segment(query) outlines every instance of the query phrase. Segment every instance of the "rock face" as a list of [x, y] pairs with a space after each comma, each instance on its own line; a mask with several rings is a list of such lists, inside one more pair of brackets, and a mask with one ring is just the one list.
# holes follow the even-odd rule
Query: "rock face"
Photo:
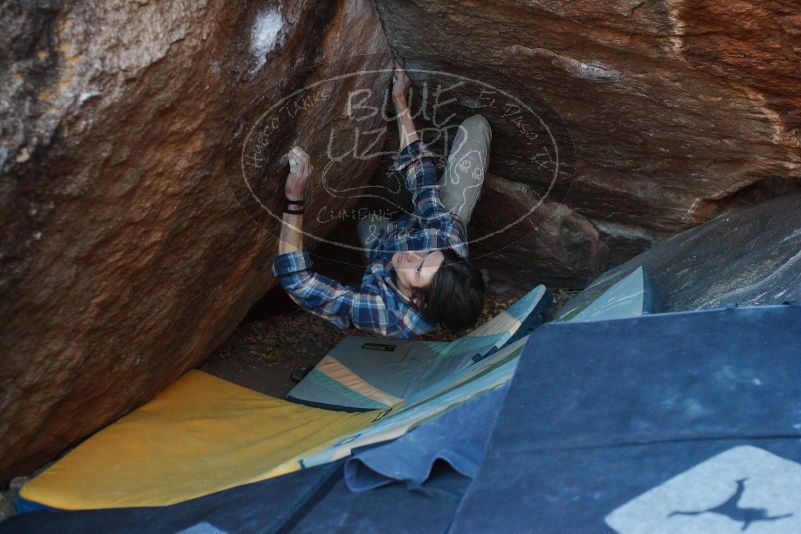
[[[287, 168], [280, 158], [294, 143], [304, 146], [325, 178], [313, 185], [311, 210], [318, 210], [332, 197], [324, 192], [364, 184], [377, 167], [375, 160], [352, 158], [324, 167], [324, 155], [347, 153], [354, 145], [349, 89], [360, 87], [365, 105], [381, 106], [391, 71], [375, 71], [314, 86], [330, 74], [392, 67], [391, 57], [375, 11], [368, 2], [228, 2], [213, 0], [186, 0], [171, 2], [118, 2], [89, 3], [75, 1], [7, 2], [0, 9], [0, 220], [3, 228], [0, 250], [0, 482], [30, 469], [154, 395], [188, 368], [197, 364], [232, 331], [251, 305], [273, 284], [270, 268], [276, 249], [277, 222], [268, 211], [278, 212]], [[359, 126], [383, 140], [380, 116], [358, 116]], [[306, 230], [323, 237], [336, 223], [308, 220]], [[311, 86], [275, 109], [269, 108], [302, 87]], [[342, 197], [333, 204], [345, 208], [355, 201]], [[329, 131], [341, 126], [343, 135], [329, 137]]]
[[608, 264], [617, 264], [663, 239], [736, 207], [797, 190], [801, 173], [799, 52], [801, 48], [801, 8], [789, 1], [657, 0], [552, 0], [475, 2], [387, 0], [248, 2], [209, 0], [79, 2], [44, 0], [37, 2], [4, 2], [0, 11], [0, 271], [0, 481], [21, 474], [152, 396], [216, 347], [270, 286], [285, 165], [281, 157], [295, 143], [307, 148], [317, 171], [305, 228], [310, 246], [326, 237], [359, 201], [388, 156], [375, 147], [397, 148], [381, 111], [390, 77], [391, 50], [404, 59], [415, 86], [412, 105], [425, 140], [445, 149], [459, 119], [481, 112], [493, 127], [491, 173], [504, 177], [490, 180], [473, 236], [504, 225], [534, 201], [541, 207], [505, 236], [510, 246], [490, 255], [480, 242], [470, 248], [487, 269], [515, 284], [537, 279], [564, 285], [583, 285]]
[[784, 302], [801, 302], [801, 194], [788, 194], [776, 199], [723, 214], [704, 224], [659, 243], [646, 252], [607, 272], [566, 305], [565, 309], [577, 308], [593, 300], [608, 288], [642, 265], [651, 274], [662, 292], [664, 311], [681, 311], [717, 307], [733, 303], [740, 305], [780, 304]]
[[601, 242], [599, 233], [590, 221], [561, 204], [553, 202], [542, 202], [528, 186], [488, 174], [485, 180], [483, 190], [468, 231], [471, 256], [478, 266], [487, 270], [491, 287], [499, 284], [525, 288], [536, 283], [545, 283], [563, 287], [584, 287], [596, 278], [604, 269], [608, 252], [607, 246]]
[[[448, 94], [487, 117], [494, 130], [490, 172], [530, 186], [549, 201], [559, 202], [598, 224], [602, 239], [610, 248], [610, 261], [617, 263], [642, 250], [648, 243], [700, 223], [736, 204], [798, 188], [790, 179], [801, 176], [801, 150], [799, 143], [801, 91], [798, 69], [801, 52], [801, 8], [795, 3], [779, 0], [729, 2], [721, 0], [678, 1], [560, 0], [461, 2], [453, 0], [384, 0], [375, 3], [393, 51], [406, 59], [406, 68], [419, 70], [416, 87], [443, 77], [438, 71], [454, 72], [492, 87], [493, 91], [477, 96], [458, 86]], [[525, 104], [543, 121], [526, 120], [541, 139], [551, 134], [555, 139], [540, 146], [522, 144], [514, 129]], [[549, 172], [557, 161], [563, 169], [554, 183]], [[530, 157], [536, 151], [549, 152], [542, 160]], [[512, 105], [493, 106], [495, 96]], [[503, 89], [520, 99], [500, 98]]]

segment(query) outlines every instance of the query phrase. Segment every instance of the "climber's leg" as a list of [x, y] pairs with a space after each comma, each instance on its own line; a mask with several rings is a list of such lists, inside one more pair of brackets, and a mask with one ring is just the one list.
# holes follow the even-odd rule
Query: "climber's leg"
[[448, 159], [447, 165], [440, 182], [440, 198], [443, 204], [466, 229], [481, 192], [481, 189], [489, 163], [490, 147], [492, 132], [488, 122], [482, 115], [478, 114], [465, 119], [459, 126]]
[[357, 233], [359, 241], [363, 249], [363, 256], [367, 259], [370, 251], [374, 246], [379, 232], [392, 222], [392, 219], [375, 213], [371, 213], [359, 221], [357, 229]]

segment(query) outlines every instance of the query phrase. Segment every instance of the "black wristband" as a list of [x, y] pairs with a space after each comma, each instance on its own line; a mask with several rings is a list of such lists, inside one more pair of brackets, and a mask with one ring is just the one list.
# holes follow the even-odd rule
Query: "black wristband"
[[[283, 202], [283, 206], [282, 210], [284, 214], [285, 213], [296, 215], [301, 215], [304, 213], [303, 206], [306, 200], [301, 200], [299, 201], [295, 200], [291, 200], [285, 197]], [[301, 206], [298, 208], [293, 210], [292, 206]]]

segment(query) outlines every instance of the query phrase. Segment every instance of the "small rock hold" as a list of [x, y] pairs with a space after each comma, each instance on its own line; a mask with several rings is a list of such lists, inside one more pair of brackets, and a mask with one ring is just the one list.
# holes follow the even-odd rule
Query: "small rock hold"
[[26, 162], [30, 159], [31, 155], [29, 150], [26, 146], [20, 150], [16, 157], [16, 162], [18, 163], [22, 163]]
[[84, 92], [80, 94], [79, 99], [79, 103], [83, 104], [85, 102], [88, 100], [101, 95], [101, 93], [96, 91], [91, 91], [89, 92]]

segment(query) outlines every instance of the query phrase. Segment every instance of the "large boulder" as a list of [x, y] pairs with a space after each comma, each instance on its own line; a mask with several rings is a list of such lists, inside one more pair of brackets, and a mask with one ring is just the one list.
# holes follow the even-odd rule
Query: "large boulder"
[[[326, 180], [314, 183], [311, 211], [352, 205], [355, 200], [323, 193], [364, 184], [376, 169], [376, 159], [349, 157], [324, 166], [325, 154], [346, 154], [354, 145], [349, 89], [359, 87], [364, 105], [380, 106], [391, 78], [391, 56], [377, 16], [368, 0], [341, 2], [227, 2], [220, 0], [190, 0], [179, 2], [53, 1], [4, 3], [0, 7], [0, 180], [0, 329], [0, 482], [30, 469], [146, 400], [209, 354], [232, 331], [250, 307], [274, 282], [269, 269], [276, 251], [277, 219], [287, 167], [281, 156], [294, 144], [303, 145]], [[363, 115], [357, 125], [383, 140], [382, 117]], [[324, 237], [337, 222], [308, 219], [307, 230]], [[330, 75], [362, 70], [368, 72], [316, 85]], [[279, 109], [270, 108], [303, 87]], [[342, 135], [328, 136], [338, 126]]]
[[491, 291], [503, 293], [506, 288], [524, 289], [537, 283], [545, 283], [561, 287], [583, 288], [604, 271], [608, 252], [607, 246], [601, 242], [599, 232], [589, 220], [560, 203], [543, 201], [529, 186], [489, 174], [485, 179], [482, 193], [468, 229], [471, 256], [479, 267], [487, 270]]
[[565, 309], [580, 309], [642, 265], [653, 277], [660, 289], [665, 311], [680, 311], [736, 305], [763, 305], [787, 302], [801, 302], [801, 194], [788, 194], [769, 201], [735, 210], [657, 244], [647, 251], [604, 274], [568, 303]]
[[[610, 246], [610, 262], [618, 263], [646, 248], [649, 243], [696, 225], [737, 204], [798, 188], [790, 179], [801, 175], [799, 132], [801, 125], [801, 82], [797, 76], [801, 43], [801, 6], [781, 0], [748, 1], [700, 0], [695, 1], [559, 0], [464, 2], [453, 0], [387, 0], [375, 2], [391, 46], [417, 73], [417, 78], [432, 87], [445, 78], [440, 72], [456, 73], [474, 82], [460, 87], [445, 83], [448, 95], [488, 117], [494, 132], [490, 172], [529, 185], [548, 201], [559, 202], [597, 223], [602, 239]], [[529, 144], [521, 142], [520, 130], [523, 123], [540, 138]], [[565, 169], [554, 182], [551, 171], [557, 163]], [[488, 89], [479, 96], [470, 89], [481, 83]]]

